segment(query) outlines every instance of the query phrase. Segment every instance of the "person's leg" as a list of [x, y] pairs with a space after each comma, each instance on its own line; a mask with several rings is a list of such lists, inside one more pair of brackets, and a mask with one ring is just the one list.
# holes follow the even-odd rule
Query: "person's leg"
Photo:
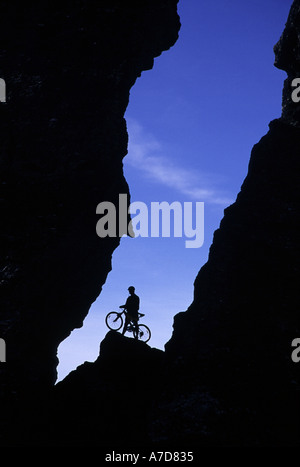
[[135, 339], [138, 339], [138, 321], [139, 320], [136, 319], [132, 320], [132, 321], [134, 329], [133, 334]]
[[122, 335], [124, 335], [127, 330], [128, 324], [129, 326], [130, 319], [129, 321], [128, 317], [126, 313], [124, 326], [123, 328]]

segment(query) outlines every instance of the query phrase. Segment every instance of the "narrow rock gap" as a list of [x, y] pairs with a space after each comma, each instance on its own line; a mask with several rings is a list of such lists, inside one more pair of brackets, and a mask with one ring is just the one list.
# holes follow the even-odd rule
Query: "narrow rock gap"
[[[177, 262], [169, 256], [170, 264], [174, 264], [172, 269], [181, 268], [186, 260], [185, 278], [181, 273], [176, 279], [177, 284], [184, 282], [185, 299], [179, 304], [173, 284], [169, 285], [168, 300], [161, 294], [155, 302], [152, 295], [156, 288], [157, 280], [155, 275], [160, 268], [161, 272], [159, 243], [150, 239], [122, 239], [120, 245], [114, 253], [112, 259], [112, 270], [109, 274], [99, 297], [92, 306], [82, 328], [78, 330], [74, 330], [69, 338], [61, 343], [59, 350], [59, 373], [64, 359], [63, 347], [71, 357], [80, 350], [82, 357], [78, 356], [76, 363], [68, 364], [69, 370], [75, 369], [77, 365], [84, 361], [96, 358], [100, 343], [107, 331], [104, 321], [105, 315], [124, 301], [129, 283], [133, 282], [141, 295], [142, 307], [150, 324], [154, 326], [153, 338], [148, 344], [162, 349], [171, 336], [174, 313], [185, 310], [193, 300], [193, 283], [199, 269], [206, 261], [213, 234], [223, 215], [223, 209], [234, 197], [245, 174], [250, 148], [254, 140], [250, 140], [249, 149], [245, 147], [244, 160], [239, 172], [235, 169], [236, 173], [235, 180], [226, 180], [232, 185], [231, 192], [226, 194], [223, 205], [214, 205], [210, 214], [206, 203], [206, 220], [210, 225], [206, 230], [206, 239], [204, 247], [199, 250], [187, 251], [178, 240], [176, 254], [183, 252]], [[129, 131], [129, 153], [124, 159], [124, 169], [133, 200], [145, 201], [149, 205], [152, 200], [161, 201], [165, 200], [174, 201], [178, 195], [173, 193], [167, 188], [157, 190], [157, 181], [154, 173], [146, 173], [136, 168], [138, 154], [142, 154], [147, 167], [147, 158], [157, 164], [157, 170], [176, 169], [177, 159], [176, 154], [171, 167], [166, 158], [170, 149], [164, 143], [164, 134], [171, 131], [168, 119], [159, 126], [151, 125], [150, 119], [164, 113], [164, 105], [170, 105], [166, 98], [167, 90], [166, 83], [171, 79], [171, 85], [176, 86], [171, 77], [179, 73], [174, 63], [179, 63], [182, 58], [181, 42], [186, 46], [184, 42], [186, 34], [195, 34], [196, 24], [188, 17], [189, 11], [179, 4], [179, 13], [184, 19], [186, 14], [188, 22], [183, 21], [181, 32], [182, 36], [174, 47], [155, 60], [153, 70], [144, 71], [131, 90], [129, 104], [125, 115]], [[139, 265], [145, 263], [147, 282], [153, 285], [152, 293], [145, 293], [142, 279], [143, 271], [138, 268], [136, 272], [129, 262], [135, 262]], [[162, 323], [157, 327], [154, 318], [160, 308], [166, 310], [165, 332], [161, 333]], [[152, 241], [154, 255], [144, 256], [142, 241], [146, 246]], [[179, 165], [177, 166], [183, 170], [196, 161], [186, 153], [184, 169]], [[202, 114], [209, 114], [209, 108], [202, 102]], [[167, 239], [160, 239], [161, 244], [164, 249]], [[213, 122], [210, 132], [216, 131], [215, 122]], [[200, 188], [205, 182], [205, 177], [200, 178]], [[152, 186], [154, 196], [148, 194]], [[176, 90], [180, 99], [183, 92]], [[179, 286], [178, 296], [183, 294]], [[156, 107], [151, 101], [158, 100]], [[178, 157], [182, 160], [183, 149]], [[88, 347], [93, 349], [85, 354]], [[67, 370], [63, 370], [63, 375], [67, 375]], [[149, 271], [151, 263], [154, 270]], [[222, 112], [226, 111], [226, 103]], [[144, 106], [145, 112], [140, 112]], [[253, 82], [249, 79], [249, 86]], [[184, 200], [190, 199], [185, 196]]]

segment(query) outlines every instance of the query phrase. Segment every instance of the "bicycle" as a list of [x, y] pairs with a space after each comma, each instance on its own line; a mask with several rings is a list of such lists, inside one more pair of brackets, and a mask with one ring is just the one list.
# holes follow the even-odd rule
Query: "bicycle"
[[[120, 312], [113, 311], [108, 313], [105, 320], [107, 326], [110, 330], [117, 331], [121, 329], [124, 323], [123, 314], [127, 313], [124, 310]], [[150, 340], [151, 336], [151, 332], [148, 326], [141, 324], [137, 323], [138, 335], [138, 339], [146, 343]], [[131, 321], [128, 326], [126, 332], [132, 332], [135, 337], [136, 329], [136, 325]], [[138, 312], [139, 318], [145, 315]]]

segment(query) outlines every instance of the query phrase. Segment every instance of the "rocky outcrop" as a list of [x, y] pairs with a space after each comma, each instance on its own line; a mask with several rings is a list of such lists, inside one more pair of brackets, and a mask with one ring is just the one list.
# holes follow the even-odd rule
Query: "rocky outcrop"
[[[78, 445], [127, 447], [149, 445], [148, 426], [147, 422], [151, 408], [159, 387], [159, 381], [162, 371], [163, 351], [152, 348], [140, 341], [125, 337], [118, 333], [110, 331], [100, 345], [100, 351], [98, 359], [93, 363], [86, 362], [71, 373], [61, 382], [56, 385], [51, 408], [51, 417], [46, 417], [47, 423], [52, 419], [51, 425], [54, 429], [51, 435], [56, 444], [63, 438], [63, 445], [74, 446]], [[60, 419], [63, 413], [63, 421], [61, 426], [57, 426], [56, 420]], [[44, 442], [49, 441], [49, 432], [46, 428], [42, 433], [47, 433], [47, 438]]]
[[[1, 213], [0, 300], [1, 320], [0, 336], [7, 341], [7, 363], [1, 366], [1, 383], [0, 394], [18, 402], [24, 395], [45, 390], [55, 382], [57, 361], [56, 354], [58, 345], [75, 327], [80, 327], [92, 303], [98, 296], [110, 270], [112, 253], [119, 243], [119, 238], [99, 238], [96, 234], [96, 206], [103, 201], [113, 201], [117, 207], [119, 193], [130, 193], [123, 172], [122, 160], [127, 152], [127, 134], [124, 113], [128, 103], [130, 89], [143, 70], [152, 69], [154, 58], [172, 46], [177, 39], [179, 27], [177, 0], [148, 0], [141, 2], [130, 0], [60, 1], [23, 3], [1, 2], [0, 32], [1, 36], [0, 75], [6, 82], [7, 102], [0, 105], [0, 199]], [[11, 414], [10, 401], [7, 405]]]

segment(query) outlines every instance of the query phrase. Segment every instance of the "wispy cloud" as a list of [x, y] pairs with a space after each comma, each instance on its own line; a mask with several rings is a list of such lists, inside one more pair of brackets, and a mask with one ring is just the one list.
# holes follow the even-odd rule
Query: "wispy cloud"
[[217, 176], [210, 174], [201, 173], [175, 164], [171, 159], [164, 155], [164, 149], [160, 143], [153, 137], [147, 134], [142, 127], [135, 121], [131, 119], [127, 119], [127, 124], [129, 136], [129, 143], [128, 154], [126, 157], [126, 163], [143, 173], [147, 177], [163, 185], [173, 189], [193, 200], [202, 201], [214, 204], [223, 205], [228, 205], [232, 203], [233, 199], [225, 195], [216, 185]]

